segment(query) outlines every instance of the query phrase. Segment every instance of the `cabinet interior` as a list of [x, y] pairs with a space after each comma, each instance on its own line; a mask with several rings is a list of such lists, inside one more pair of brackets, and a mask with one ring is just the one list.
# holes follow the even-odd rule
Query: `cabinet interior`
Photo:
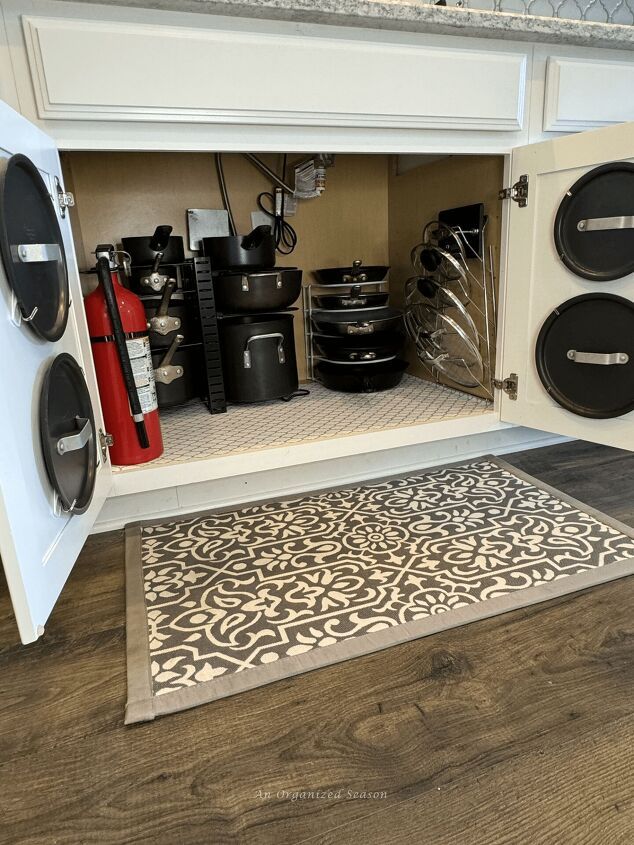
[[[424, 224], [437, 217], [439, 210], [482, 202], [487, 217], [486, 243], [492, 247], [497, 284], [500, 264], [501, 206], [497, 196], [503, 181], [504, 156], [498, 155], [403, 156], [361, 153], [336, 155], [334, 166], [326, 170], [326, 189], [320, 198], [299, 201], [297, 212], [289, 219], [299, 239], [292, 255], [278, 255], [278, 266], [295, 266], [304, 270], [304, 285], [314, 282], [313, 271], [321, 267], [350, 266], [355, 258], [367, 264], [389, 264], [390, 305], [403, 307], [405, 281], [414, 274], [410, 261], [410, 249], [420, 242]], [[310, 381], [311, 394], [301, 400], [229, 407], [227, 414], [211, 415], [199, 401], [160, 413], [166, 450], [158, 465], [172, 464], [269, 448], [492, 413], [493, 405], [480, 388], [465, 391], [437, 381], [418, 359], [409, 341], [403, 355], [411, 364], [402, 386], [382, 394], [338, 394]], [[92, 266], [97, 243], [121, 244], [121, 237], [150, 234], [158, 224], [171, 224], [174, 234], [183, 236], [188, 257], [187, 208], [222, 208], [222, 202], [212, 153], [150, 152], [67, 152], [61, 155], [66, 185], [75, 195], [76, 204], [70, 213], [80, 272]], [[227, 186], [238, 232], [250, 231], [258, 193], [271, 190], [271, 182], [238, 153], [223, 155]], [[301, 298], [294, 322], [300, 383], [308, 377]], [[479, 330], [483, 332], [482, 303], [475, 289], [471, 313]], [[281, 154], [258, 154], [275, 172], [281, 172]], [[289, 173], [294, 162], [307, 157], [288, 153]], [[91, 276], [81, 277], [85, 286], [91, 285]]]

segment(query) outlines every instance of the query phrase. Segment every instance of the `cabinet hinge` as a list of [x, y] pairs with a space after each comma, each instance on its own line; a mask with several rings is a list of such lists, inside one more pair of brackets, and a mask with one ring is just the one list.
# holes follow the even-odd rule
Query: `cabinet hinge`
[[64, 190], [58, 178], [55, 176], [55, 182], [58, 205], [62, 218], [66, 217], [66, 209], [75, 206], [75, 199], [73, 193]]
[[494, 379], [493, 384], [496, 389], [503, 390], [508, 395], [511, 400], [517, 400], [518, 392], [518, 375], [512, 372], [509, 377], [502, 379]]
[[529, 190], [529, 182], [528, 175], [524, 174], [519, 177], [519, 179], [512, 187], [502, 189], [499, 193], [499, 199], [503, 200], [510, 199], [517, 203], [519, 207], [525, 208], [528, 204]]
[[110, 434], [105, 432], [101, 429], [99, 429], [99, 438], [102, 457], [104, 464], [108, 458], [108, 448], [114, 446], [114, 437]]

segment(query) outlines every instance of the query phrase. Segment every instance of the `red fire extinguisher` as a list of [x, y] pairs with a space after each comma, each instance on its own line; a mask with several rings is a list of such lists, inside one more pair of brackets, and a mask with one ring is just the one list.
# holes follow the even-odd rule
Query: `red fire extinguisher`
[[120, 283], [114, 247], [110, 245], [99, 245], [96, 250], [99, 285], [84, 301], [105, 424], [114, 441], [109, 450], [112, 463], [116, 465], [132, 465], [146, 462], [161, 456], [163, 448], [154, 376], [145, 311], [139, 298]]

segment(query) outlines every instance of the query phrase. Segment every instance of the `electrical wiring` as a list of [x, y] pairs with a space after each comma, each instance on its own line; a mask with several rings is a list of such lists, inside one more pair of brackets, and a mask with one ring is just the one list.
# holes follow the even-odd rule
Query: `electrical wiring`
[[[282, 189], [276, 188], [274, 192], [263, 192], [258, 195], [257, 200], [258, 208], [272, 220], [272, 230], [277, 251], [283, 255], [290, 255], [296, 247], [298, 240], [297, 232], [285, 218], [285, 206], [286, 196]], [[284, 154], [282, 176], [282, 180], [286, 179], [287, 157]]]

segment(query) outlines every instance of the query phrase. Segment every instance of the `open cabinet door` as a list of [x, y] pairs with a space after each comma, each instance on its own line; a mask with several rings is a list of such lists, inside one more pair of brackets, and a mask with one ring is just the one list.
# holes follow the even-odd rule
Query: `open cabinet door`
[[[510, 174], [515, 196], [508, 200], [510, 207], [499, 377], [517, 376], [517, 389], [501, 393], [501, 419], [512, 423], [630, 450], [634, 449], [634, 122], [514, 149]], [[527, 203], [521, 200], [527, 188]]]
[[111, 486], [111, 470], [99, 436], [103, 425], [82, 301], [82, 295], [67, 210], [57, 197], [63, 185], [59, 157], [53, 141], [2, 102], [0, 105], [0, 382], [3, 390], [0, 406], [0, 553], [22, 642], [27, 643], [39, 637]]

